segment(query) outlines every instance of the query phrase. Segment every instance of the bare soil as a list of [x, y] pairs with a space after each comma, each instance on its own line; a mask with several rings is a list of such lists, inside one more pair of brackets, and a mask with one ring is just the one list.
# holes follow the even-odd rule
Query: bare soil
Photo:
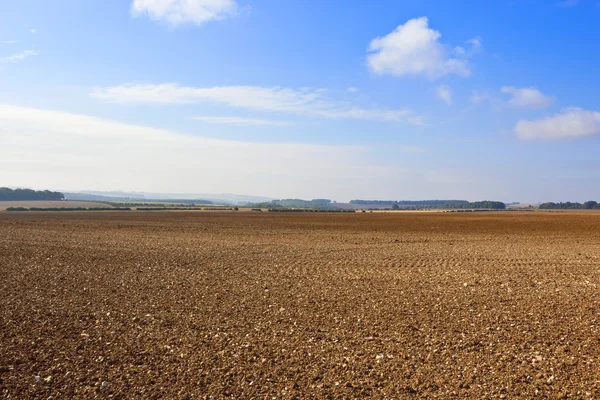
[[113, 212], [115, 213], [0, 213], [0, 397], [4, 399], [58, 399], [351, 398], [600, 398], [600, 213], [392, 213], [322, 214]]

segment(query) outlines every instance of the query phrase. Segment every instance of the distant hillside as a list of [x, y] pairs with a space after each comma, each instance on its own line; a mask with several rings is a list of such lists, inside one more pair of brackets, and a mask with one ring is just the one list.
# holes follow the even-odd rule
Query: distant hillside
[[257, 196], [230, 194], [220, 194], [198, 193], [193, 194], [187, 193], [167, 193], [145, 192], [104, 191], [93, 191], [88, 190], [84, 191], [70, 192], [64, 194], [68, 199], [79, 200], [112, 201], [137, 202], [164, 201], [181, 203], [210, 204], [221, 204], [242, 205], [274, 200], [271, 198]]
[[355, 207], [360, 206], [364, 208], [368, 208], [372, 207], [377, 208], [387, 207], [393, 209], [400, 208], [404, 209], [408, 208], [423, 209], [505, 209], [506, 205], [502, 202], [496, 201], [483, 201], [471, 202], [464, 200], [420, 200], [416, 201], [404, 200], [399, 201], [393, 200], [351, 200], [349, 204]]
[[67, 200], [92, 201], [128, 201], [141, 200], [145, 200], [144, 198], [118, 197], [99, 195], [83, 193], [73, 193], [65, 192], [64, 195]]
[[14, 190], [6, 187], [0, 187], [0, 201], [49, 201], [64, 200], [64, 194], [59, 192], [54, 192], [46, 190], [42, 191], [37, 191], [30, 189], [22, 189], [18, 188]]
[[200, 199], [153, 199], [134, 197], [136, 198], [126, 197], [117, 197], [83, 193], [65, 193], [65, 198], [69, 200], [90, 201], [118, 202], [131, 203], [144, 203], [163, 202], [187, 204], [213, 204], [212, 200]]
[[295, 199], [283, 199], [279, 200], [273, 200], [269, 202], [265, 202], [255, 203], [250, 206], [260, 208], [268, 208], [272, 209], [283, 208], [294, 208], [317, 209], [333, 209], [337, 208], [335, 203], [328, 199], [315, 199], [311, 200]]
[[465, 200], [352, 200], [348, 203], [352, 204], [365, 205], [384, 205], [391, 206], [395, 204], [399, 206], [435, 206], [452, 203], [453, 204], [468, 204], [469, 202]]

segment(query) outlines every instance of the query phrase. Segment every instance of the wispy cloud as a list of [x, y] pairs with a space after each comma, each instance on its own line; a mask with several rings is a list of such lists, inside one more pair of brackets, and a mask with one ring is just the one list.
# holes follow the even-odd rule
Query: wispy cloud
[[476, 90], [473, 90], [471, 95], [470, 98], [470, 102], [474, 104], [480, 104], [490, 100], [491, 98], [490, 94], [486, 91], [480, 90], [474, 89]]
[[600, 112], [589, 111], [578, 108], [567, 108], [560, 113], [549, 117], [536, 120], [522, 120], [517, 123], [515, 128], [515, 132], [520, 139], [552, 139], [571, 138], [588, 136], [600, 133]]
[[478, 37], [475, 37], [470, 39], [465, 42], [466, 46], [456, 46], [454, 49], [454, 55], [455, 55], [464, 59], [468, 58], [481, 51], [482, 47], [483, 47], [482, 42], [482, 38]]
[[276, 112], [332, 119], [358, 119], [403, 122], [415, 125], [425, 124], [423, 118], [409, 109], [362, 108], [346, 102], [334, 100], [325, 96], [325, 90], [307, 88], [296, 90], [288, 88], [278, 87], [243, 86], [199, 87], [187, 87], [170, 83], [168, 84], [128, 84], [104, 88], [97, 88], [92, 91], [92, 96], [104, 101], [123, 104], [128, 103], [189, 104], [208, 101], [232, 107], [258, 111]]
[[[313, 198], [323, 196], [335, 199], [348, 199], [368, 196], [396, 198], [400, 186], [402, 194], [408, 190], [415, 196], [426, 195], [425, 191], [432, 187], [450, 190], [448, 195], [456, 193], [456, 174], [452, 174], [454, 181], [441, 180], [444, 171], [430, 170], [408, 170], [381, 162], [368, 146], [340, 145], [321, 145], [298, 143], [255, 143], [244, 141], [214, 139], [193, 135], [185, 135], [169, 130], [112, 121], [89, 116], [49, 110], [0, 105], [0, 171], [11, 171], [11, 179], [20, 184], [29, 186], [73, 188], [94, 181], [94, 189], [103, 190], [122, 188], [129, 190], [182, 193], [187, 192], [234, 192], [261, 195]], [[407, 146], [404, 150], [419, 151], [417, 147]]]
[[30, 29], [30, 31], [33, 35], [34, 34], [37, 32], [36, 29], [32, 29], [34, 28]]
[[466, 59], [481, 46], [481, 38], [474, 38], [467, 42], [469, 49], [459, 46], [455, 48], [453, 54], [439, 41], [441, 33], [428, 27], [429, 22], [427, 16], [410, 20], [399, 26], [392, 32], [385, 36], [373, 39], [368, 47], [367, 64], [371, 71], [378, 74], [386, 74], [398, 76], [407, 75], [423, 75], [433, 79], [446, 75], [453, 74], [467, 76], [471, 74], [471, 70]]
[[528, 109], [541, 109], [550, 107], [554, 103], [554, 98], [546, 95], [534, 87], [527, 87], [519, 88], [512, 86], [504, 86], [500, 88], [499, 92], [511, 96], [507, 99], [495, 91], [483, 90], [473, 90], [470, 98], [470, 102], [475, 105], [480, 105], [484, 104], [489, 105], [493, 111], [499, 111], [504, 110], [508, 107]]
[[501, 93], [510, 94], [511, 98], [509, 99], [508, 104], [515, 107], [534, 108], [546, 108], [552, 106], [553, 100], [551, 97], [545, 95], [537, 89], [533, 87], [518, 88], [511, 86], [505, 86], [501, 88]]
[[241, 127], [258, 126], [290, 126], [294, 123], [287, 121], [274, 120], [264, 119], [260, 119], [240, 117], [230, 117], [196, 116], [198, 117], [193, 117], [193, 119], [204, 122], [214, 124], [219, 124], [235, 126]]
[[483, 39], [480, 37], [476, 37], [469, 39], [466, 43], [471, 46], [469, 50], [473, 53], [480, 51], [483, 45], [483, 43], [482, 45]]
[[131, 6], [131, 12], [134, 17], [145, 15], [154, 20], [163, 20], [174, 26], [189, 23], [199, 25], [212, 20], [222, 20], [233, 16], [237, 14], [239, 8], [235, 0], [134, 0]]
[[26, 50], [21, 52], [13, 54], [9, 56], [0, 58], [0, 62], [17, 62], [29, 57], [38, 55], [37, 51], [31, 50]]
[[359, 91], [359, 89], [355, 87], [350, 87], [345, 90], [350, 93], [355, 93]]
[[450, 88], [446, 85], [440, 85], [436, 87], [436, 93], [439, 99], [449, 105], [452, 104], [452, 92]]
[[15, 44], [19, 42], [15, 40], [4, 40], [6, 41], [1, 41], [0, 43], [5, 44]]
[[506, 108], [506, 103], [496, 95], [492, 95], [489, 91], [485, 90], [478, 90], [476, 89], [472, 91], [469, 101], [474, 105], [488, 105], [492, 111], [498, 112]]

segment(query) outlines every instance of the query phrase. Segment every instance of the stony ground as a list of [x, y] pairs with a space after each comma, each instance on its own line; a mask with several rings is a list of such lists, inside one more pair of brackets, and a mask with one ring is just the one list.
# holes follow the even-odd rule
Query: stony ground
[[600, 214], [507, 212], [469, 214], [417, 213], [371, 214], [167, 213], [0, 213], [0, 397], [7, 399], [69, 399], [346, 398], [600, 398]]

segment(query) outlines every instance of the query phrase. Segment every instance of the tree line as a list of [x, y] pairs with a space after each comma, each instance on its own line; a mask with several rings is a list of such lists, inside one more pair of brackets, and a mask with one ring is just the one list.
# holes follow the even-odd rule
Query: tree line
[[273, 200], [270, 202], [262, 202], [249, 205], [254, 208], [265, 208], [269, 209], [286, 208], [295, 208], [318, 209], [332, 209], [336, 208], [332, 201], [328, 199], [315, 199], [311, 200], [295, 199], [282, 199], [278, 200]]
[[442, 205], [450, 203], [456, 204], [461, 203], [470, 203], [465, 200], [419, 200], [415, 201], [409, 200], [362, 200], [358, 199], [356, 200], [352, 200], [348, 203], [352, 204], [363, 205], [376, 205], [391, 206], [395, 205], [402, 206], [435, 206]]
[[30, 200], [47, 201], [64, 200], [64, 193], [48, 191], [50, 190], [37, 191], [30, 189], [11, 189], [7, 187], [0, 187], [0, 201], [19, 201]]
[[409, 207], [416, 209], [499, 209], [506, 209], [506, 205], [502, 202], [496, 201], [483, 201], [471, 202], [464, 200], [432, 200], [410, 201], [366, 200], [351, 200], [349, 203], [359, 205], [366, 205], [389, 206], [393, 209], [397, 209]]
[[595, 201], [587, 201], [582, 204], [577, 202], [571, 203], [573, 202], [561, 202], [557, 203], [553, 202], [547, 202], [539, 205], [539, 209], [600, 209], [600, 205]]

